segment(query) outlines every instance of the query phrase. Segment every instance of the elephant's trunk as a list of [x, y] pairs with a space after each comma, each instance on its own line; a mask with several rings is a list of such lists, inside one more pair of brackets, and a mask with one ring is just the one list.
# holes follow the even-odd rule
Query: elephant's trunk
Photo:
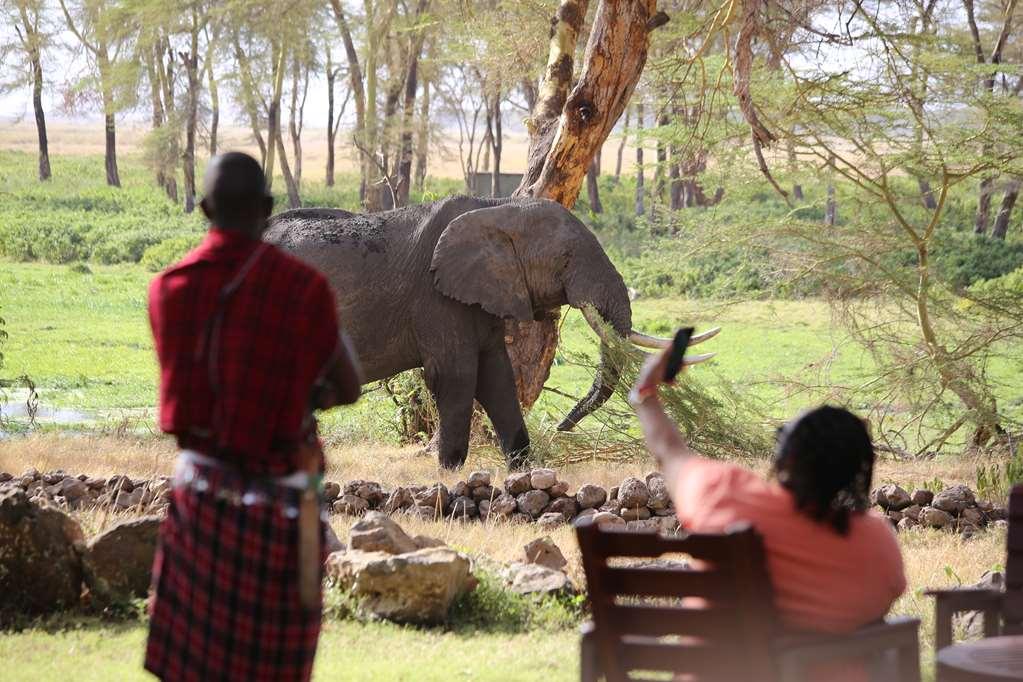
[[610, 348], [605, 338], [606, 333], [602, 324], [609, 323], [619, 333], [631, 327], [627, 321], [624, 325], [617, 324], [606, 315], [584, 305], [582, 309], [584, 317], [601, 339], [600, 358], [598, 369], [593, 382], [587, 393], [573, 408], [557, 427], [559, 431], [571, 431], [579, 421], [601, 406], [612, 396], [621, 376], [621, 370], [610, 358]]

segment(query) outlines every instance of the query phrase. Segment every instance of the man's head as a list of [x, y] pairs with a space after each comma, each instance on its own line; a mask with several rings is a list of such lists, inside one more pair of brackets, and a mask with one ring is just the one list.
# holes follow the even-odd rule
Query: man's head
[[200, 204], [204, 213], [213, 225], [223, 229], [234, 230], [258, 237], [265, 230], [266, 222], [272, 211], [273, 200], [267, 189], [263, 171], [258, 162], [249, 155], [239, 152], [229, 152], [210, 159], [204, 178], [204, 196]]
[[798, 508], [816, 520], [829, 522], [841, 535], [848, 531], [850, 513], [868, 508], [874, 458], [873, 446], [865, 422], [844, 408], [822, 406], [802, 414], [779, 430], [774, 466], [779, 481], [794, 497]]

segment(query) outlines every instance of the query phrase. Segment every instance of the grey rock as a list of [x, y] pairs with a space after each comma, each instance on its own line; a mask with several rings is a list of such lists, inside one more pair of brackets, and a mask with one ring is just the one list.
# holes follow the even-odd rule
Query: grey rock
[[131, 479], [126, 476], [120, 475], [114, 475], [107, 479], [106, 484], [107, 489], [113, 493], [122, 492], [129, 493], [133, 491], [135, 487]]
[[522, 513], [527, 514], [533, 518], [537, 518], [550, 501], [548, 494], [541, 490], [531, 490], [519, 495], [516, 499], [518, 511]]
[[919, 515], [921, 510], [921, 506], [914, 504], [902, 510], [902, 514], [904, 518], [909, 518], [915, 521], [919, 521]]
[[417, 504], [421, 506], [428, 506], [439, 510], [442, 515], [450, 503], [450, 495], [447, 487], [441, 483], [437, 483], [414, 495]]
[[328, 555], [333, 553], [346, 550], [346, 546], [339, 538], [330, 524], [325, 524], [325, 540], [324, 545], [326, 552]]
[[472, 492], [467, 482], [463, 481], [458, 481], [453, 487], [449, 489], [450, 498], [467, 497], [471, 497]]
[[619, 487], [617, 499], [618, 505], [623, 508], [634, 508], [645, 507], [649, 500], [650, 495], [649, 490], [644, 482], [631, 477], [624, 480]]
[[900, 531], [906, 531], [917, 527], [921, 524], [914, 518], [908, 516], [904, 516], [897, 524], [897, 529]]
[[546, 468], [537, 468], [530, 471], [530, 481], [531, 487], [535, 490], [548, 490], [557, 483], [557, 478], [556, 474], [552, 469]]
[[75, 501], [85, 496], [88, 491], [88, 487], [84, 482], [77, 478], [70, 477], [66, 477], [56, 485], [60, 488], [59, 494], [69, 501]]
[[143, 505], [146, 491], [143, 487], [135, 488], [130, 492], [121, 491], [117, 495], [114, 502], [114, 506], [121, 510], [126, 510], [135, 508]]
[[612, 502], [617, 500], [619, 491], [619, 486], [614, 486], [609, 489], [608, 494], [608, 502]]
[[548, 494], [553, 498], [559, 498], [568, 496], [570, 486], [568, 482], [558, 480], [552, 487], [547, 490]]
[[671, 506], [671, 501], [663, 475], [658, 472], [647, 474], [646, 483], [649, 493], [649, 498], [647, 505], [651, 510], [655, 511], [664, 510]]
[[468, 479], [468, 485], [472, 488], [487, 487], [491, 486], [491, 473], [488, 471], [476, 471], [471, 473]]
[[523, 547], [522, 563], [537, 564], [553, 569], [562, 570], [568, 563], [560, 549], [548, 535], [533, 540]]
[[495, 515], [506, 516], [513, 513], [517, 510], [517, 502], [514, 497], [506, 493], [496, 496], [490, 504], [490, 513]]
[[1008, 511], [1006, 507], [993, 506], [990, 511], [986, 512], [990, 521], [998, 521], [1007, 520], [1008, 516]]
[[904, 518], [904, 514], [899, 511], [888, 511], [887, 516], [892, 523], [897, 526], [898, 522]]
[[446, 547], [434, 547], [398, 555], [375, 552], [348, 551], [332, 554], [327, 561], [327, 574], [338, 588], [348, 591], [358, 602], [360, 611], [370, 616], [402, 623], [437, 624], [444, 621], [452, 604], [457, 598], [475, 587], [468, 557]]
[[329, 504], [334, 502], [341, 494], [341, 488], [340, 484], [334, 481], [326, 481], [323, 486], [323, 495], [325, 502]]
[[436, 507], [425, 505], [414, 505], [408, 509], [407, 513], [420, 519], [430, 521], [439, 519], [442, 512], [439, 512]]
[[655, 516], [647, 519], [626, 521], [626, 526], [629, 530], [653, 532], [660, 532], [661, 526], [659, 521]]
[[369, 509], [369, 502], [363, 498], [352, 494], [344, 494], [333, 504], [333, 512], [353, 516], [360, 516]]
[[384, 513], [377, 511], [367, 511], [365, 516], [352, 526], [349, 535], [349, 542], [352, 549], [367, 552], [384, 552], [390, 554], [400, 554], [414, 551], [418, 548], [412, 540], [397, 523]]
[[954, 520], [952, 516], [943, 510], [928, 506], [922, 508], [919, 517], [920, 524], [929, 527], [942, 529], [951, 526]]
[[593, 484], [585, 484], [579, 488], [576, 494], [576, 499], [578, 504], [581, 509], [597, 508], [603, 505], [607, 500], [607, 491], [601, 487]]
[[963, 485], [954, 485], [938, 493], [934, 498], [931, 505], [935, 508], [946, 512], [950, 514], [957, 515], [967, 508], [975, 504], [975, 497], [973, 492], [967, 487]]
[[506, 477], [504, 484], [505, 491], [512, 496], [517, 496], [531, 490], [531, 484], [530, 482], [531, 476], [530, 472], [515, 472]]
[[2, 614], [37, 614], [50, 612], [77, 604], [81, 593], [82, 573], [80, 554], [84, 549], [84, 538], [79, 524], [66, 514], [52, 507], [41, 507], [30, 502], [26, 493], [19, 488], [11, 487], [0, 494], [0, 595], [0, 621], [6, 620]]
[[875, 503], [887, 511], [900, 511], [913, 503], [909, 493], [899, 486], [895, 484], [886, 484], [873, 492], [872, 497]]
[[987, 516], [984, 511], [977, 507], [968, 507], [962, 511], [960, 517], [961, 521], [973, 524], [974, 526], [981, 527], [987, 524]]
[[572, 520], [572, 525], [577, 527], [592, 522], [593, 517], [599, 512], [592, 508], [581, 510], [581, 512]]
[[520, 594], [543, 595], [574, 594], [576, 590], [566, 574], [559, 570], [555, 570], [538, 564], [512, 563], [505, 569], [505, 577], [511, 591]]
[[491, 502], [490, 500], [485, 499], [477, 502], [477, 509], [480, 518], [484, 521], [489, 520], [490, 516], [490, 512]]
[[565, 521], [569, 521], [578, 514], [578, 509], [577, 503], [573, 497], [561, 497], [552, 500], [545, 510], [545, 513], [558, 513], [562, 515]]
[[642, 520], [648, 519], [652, 516], [650, 510], [646, 506], [642, 507], [621, 508], [619, 514], [625, 521]]
[[971, 539], [979, 533], [979, 528], [975, 525], [971, 523], [961, 521], [958, 525], [958, 529], [962, 539], [967, 540]]
[[543, 529], [552, 529], [565, 524], [567, 519], [561, 514], [556, 512], [542, 513], [536, 521], [536, 524]]
[[451, 505], [451, 510], [448, 516], [457, 519], [462, 520], [474, 518], [478, 515], [477, 504], [469, 497], [465, 496], [461, 496], [454, 499]]
[[935, 494], [931, 491], [926, 489], [916, 489], [912, 492], [911, 497], [912, 503], [918, 506], [922, 507], [931, 505]]
[[474, 501], [478, 503], [485, 500], [488, 501], [495, 499], [500, 494], [498, 490], [489, 485], [484, 485], [471, 488], [471, 496]]
[[626, 525], [626, 521], [618, 515], [608, 512], [597, 512], [592, 518], [592, 522], [601, 527], [623, 527]]
[[417, 535], [412, 538], [418, 549], [424, 549], [436, 547], [446, 547], [447, 545], [443, 540], [425, 535]]
[[[968, 611], [953, 619], [954, 628], [959, 623], [965, 630], [966, 637], [970, 639], [980, 639], [983, 635], [983, 613], [979, 611]], [[1000, 592], [1004, 590], [1004, 575], [997, 571], [985, 571], [980, 580], [967, 588], [984, 589]]]
[[368, 502], [371, 508], [377, 508], [385, 502], [388, 496], [383, 490], [379, 483], [372, 481], [355, 480], [347, 483], [342, 491], [343, 495], [354, 495], [360, 497]]
[[156, 550], [161, 520], [159, 516], [148, 516], [119, 523], [90, 540], [82, 560], [85, 581], [92, 594], [105, 601], [120, 602], [133, 598], [145, 597], [150, 587], [152, 566]]
[[393, 514], [400, 511], [405, 510], [414, 505], [415, 501], [411, 490], [405, 487], [400, 486], [393, 489], [387, 499], [382, 506], [381, 509], [384, 513]]

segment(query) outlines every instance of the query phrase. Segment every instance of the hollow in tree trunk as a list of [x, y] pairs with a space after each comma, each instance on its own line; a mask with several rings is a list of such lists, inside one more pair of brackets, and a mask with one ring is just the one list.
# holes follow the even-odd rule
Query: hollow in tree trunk
[[[638, 81], [647, 57], [650, 30], [655, 27], [656, 0], [601, 0], [593, 18], [581, 73], [573, 87], [573, 57], [588, 5], [587, 0], [562, 0], [552, 24], [548, 60], [537, 103], [527, 124], [530, 139], [526, 171], [515, 195], [548, 198], [570, 208], [574, 205], [589, 167], [628, 103]], [[551, 310], [541, 321], [525, 323], [507, 322], [506, 332], [522, 405], [528, 409], [537, 399], [549, 374], [558, 343], [557, 328], [560, 310]]]

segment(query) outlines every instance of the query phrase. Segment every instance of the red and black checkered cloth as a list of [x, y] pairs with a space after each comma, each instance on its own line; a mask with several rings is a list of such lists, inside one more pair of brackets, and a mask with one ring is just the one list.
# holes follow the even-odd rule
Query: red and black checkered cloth
[[308, 680], [320, 627], [320, 610], [302, 609], [298, 593], [298, 522], [294, 517], [295, 491], [267, 487], [272, 499], [243, 504], [239, 497], [263, 478], [290, 474], [298, 469], [297, 445], [316, 436], [309, 410], [310, 391], [340, 347], [334, 296], [327, 281], [318, 273], [275, 247], [233, 232], [213, 229], [198, 248], [155, 279], [150, 288], [149, 312], [160, 368], [160, 427], [176, 436], [180, 446], [223, 461], [228, 468], [201, 467], [203, 484], [176, 488], [161, 534], [153, 575], [154, 592], [145, 668], [164, 680]]
[[163, 523], [153, 573], [154, 594], [145, 662], [146, 669], [165, 681], [217, 681], [274, 682], [304, 681], [310, 678], [320, 627], [321, 609], [306, 610], [300, 604], [298, 590], [298, 524], [288, 511], [297, 503], [297, 491], [290, 491], [274, 504], [238, 504], [237, 496], [254, 483], [226, 470], [198, 466], [199, 478], [190, 485], [175, 488], [167, 517]]
[[[310, 389], [340, 346], [334, 294], [324, 276], [273, 246], [232, 231], [212, 229], [200, 246], [152, 281], [149, 294], [149, 312], [160, 369], [160, 428], [176, 435], [181, 446], [226, 460], [248, 472], [272, 475], [288, 475], [300, 465], [293, 457], [298, 443], [308, 435]], [[220, 297], [228, 286], [235, 287], [224, 301]]]

